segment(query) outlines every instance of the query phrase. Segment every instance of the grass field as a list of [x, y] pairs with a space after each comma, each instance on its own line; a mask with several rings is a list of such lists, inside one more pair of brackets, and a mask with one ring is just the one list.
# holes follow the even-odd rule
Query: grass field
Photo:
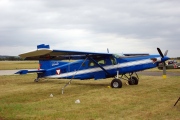
[[39, 65], [38, 61], [0, 61], [0, 70], [8, 70], [23, 69], [36, 69], [40, 66]]
[[[113, 89], [108, 87], [112, 79], [100, 80], [96, 81], [92, 80], [83, 81], [77, 80], [73, 80], [71, 85], [67, 86], [64, 91], [62, 96], [61, 91], [62, 87], [69, 81], [65, 80], [49, 79], [41, 81], [37, 83], [33, 82], [36, 77], [36, 74], [29, 74], [27, 75], [22, 75], [0, 76], [0, 120], [68, 120], [130, 120], [134, 119], [141, 120], [147, 119], [164, 120], [180, 120], [180, 101], [174, 108], [174, 104], [180, 96], [180, 76], [167, 76], [167, 79], [162, 79], [161, 75], [160, 77], [149, 76], [144, 76], [140, 75], [139, 85], [131, 86], [125, 84], [124, 80], [122, 89]], [[31, 66], [28, 62], [21, 64], [21, 62], [14, 63], [10, 61], [6, 68], [13, 69], [18, 65], [19, 68], [23, 68], [24, 66], [29, 67], [37, 65], [39, 63], [33, 62]], [[80, 104], [75, 104], [75, 100], [80, 99]], [[50, 97], [50, 94], [53, 94], [53, 97]], [[3, 66], [0, 66], [1, 70]]]
[[[135, 86], [130, 86], [123, 84], [123, 88], [117, 89], [108, 88], [111, 79], [102, 80], [98, 81], [91, 80], [83, 81], [73, 81], [71, 85], [66, 88], [63, 95], [61, 93], [61, 88], [69, 81], [63, 80], [45, 80], [38, 83], [34, 83], [33, 80], [36, 77], [35, 74], [28, 74], [30, 75], [17, 76], [19, 75], [5, 76], [0, 76], [0, 119], [9, 120], [15, 119], [34, 120], [38, 119], [49, 120], [85, 120], [102, 120], [133, 119], [151, 119], [166, 120], [164, 119], [173, 120], [179, 120], [180, 116], [180, 101], [174, 108], [173, 106], [176, 101], [180, 95], [180, 77], [169, 77], [165, 80], [160, 77], [140, 76], [140, 80], [139, 85]], [[79, 104], [75, 104], [75, 100], [79, 99], [81, 103]], [[52, 99], [49, 94], [53, 94], [54, 96]]]

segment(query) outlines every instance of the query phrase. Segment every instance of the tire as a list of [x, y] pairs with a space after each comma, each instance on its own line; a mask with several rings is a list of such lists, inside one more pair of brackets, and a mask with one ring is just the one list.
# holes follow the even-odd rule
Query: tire
[[121, 80], [117, 79], [113, 79], [111, 83], [111, 87], [114, 88], [121, 88], [122, 87], [122, 83]]
[[128, 80], [129, 85], [138, 85], [138, 81], [140, 81], [134, 76], [132, 76], [129, 80], [129, 82]]

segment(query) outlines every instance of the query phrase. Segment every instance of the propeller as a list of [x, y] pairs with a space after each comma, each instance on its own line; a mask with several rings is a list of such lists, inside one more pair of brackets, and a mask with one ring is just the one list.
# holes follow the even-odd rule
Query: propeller
[[161, 57], [164, 58], [164, 56], [161, 51], [160, 48], [157, 48], [158, 51]]
[[[166, 63], [165, 62], [166, 61], [162, 62], [163, 68], [163, 77], [165, 80], [166, 76]], [[166, 56], [168, 52], [168, 50], [165, 51], [164, 55], [163, 55], [161, 50], [159, 49], [161, 48], [157, 48], [158, 51], [161, 57], [164, 58], [164, 56]]]

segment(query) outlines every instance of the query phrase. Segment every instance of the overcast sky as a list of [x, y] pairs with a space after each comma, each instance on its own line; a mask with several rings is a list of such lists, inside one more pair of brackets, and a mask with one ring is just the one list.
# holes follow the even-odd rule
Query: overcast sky
[[0, 0], [0, 55], [16, 55], [33, 50], [35, 50], [37, 45], [42, 43], [50, 45], [51, 49], [58, 49], [99, 52], [107, 52], [107, 47], [111, 53], [143, 53], [158, 54], [156, 48], [160, 47], [163, 53], [168, 49], [168, 56], [173, 57], [180, 56], [180, 0]]

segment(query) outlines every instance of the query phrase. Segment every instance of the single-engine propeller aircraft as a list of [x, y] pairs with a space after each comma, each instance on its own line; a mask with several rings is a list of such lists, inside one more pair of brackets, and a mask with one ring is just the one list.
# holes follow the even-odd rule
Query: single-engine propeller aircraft
[[[42, 44], [37, 46], [37, 50], [19, 55], [21, 57], [25, 59], [26, 60], [39, 60], [40, 69], [34, 70], [21, 70], [16, 73], [17, 74], [24, 74], [36, 72], [37, 73], [37, 77], [34, 81], [38, 82], [40, 78], [56, 78], [61, 79], [59, 78], [68, 79], [77, 79], [84, 80], [94, 78], [95, 80], [99, 79], [103, 79], [107, 78], [114, 77], [111, 83], [111, 87], [114, 88], [121, 88], [122, 84], [121, 80], [127, 80], [130, 86], [131, 85], [137, 85], [139, 80], [139, 78], [136, 72], [152, 68], [157, 67], [159, 63], [163, 63], [163, 74], [164, 78], [166, 76], [165, 61], [169, 59], [170, 58], [166, 56], [168, 51], [167, 50], [164, 54], [164, 56], [159, 48], [157, 48], [159, 55], [139, 54], [125, 54], [122, 56], [115, 54], [107, 53], [85, 52], [76, 51], [58, 50], [51, 50], [49, 46], [50, 45], [46, 45]], [[64, 60], [76, 60], [73, 62], [61, 61]]]

